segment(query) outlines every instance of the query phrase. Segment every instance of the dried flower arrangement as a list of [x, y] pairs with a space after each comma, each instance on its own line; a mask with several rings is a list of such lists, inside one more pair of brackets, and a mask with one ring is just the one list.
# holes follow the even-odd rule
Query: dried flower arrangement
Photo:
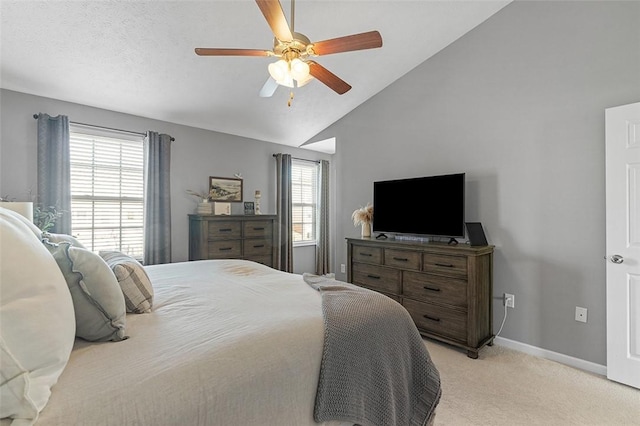
[[198, 202], [208, 202], [208, 201], [210, 194], [207, 192], [197, 192], [189, 189], [185, 192], [189, 195], [194, 196], [198, 198]]
[[369, 202], [366, 206], [355, 210], [352, 214], [352, 219], [355, 226], [366, 224], [371, 224], [373, 219], [373, 207]]

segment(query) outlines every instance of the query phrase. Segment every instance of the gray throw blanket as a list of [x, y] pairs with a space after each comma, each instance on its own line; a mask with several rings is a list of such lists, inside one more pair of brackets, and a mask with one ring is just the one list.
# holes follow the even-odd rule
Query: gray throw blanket
[[440, 377], [416, 327], [406, 309], [395, 301], [379, 293], [336, 280], [305, 273], [303, 277], [306, 282], [321, 293], [325, 328], [325, 337], [320, 374], [314, 409], [314, 420], [320, 422], [333, 420], [348, 421], [364, 426], [405, 425], [423, 426], [431, 420], [441, 395]]

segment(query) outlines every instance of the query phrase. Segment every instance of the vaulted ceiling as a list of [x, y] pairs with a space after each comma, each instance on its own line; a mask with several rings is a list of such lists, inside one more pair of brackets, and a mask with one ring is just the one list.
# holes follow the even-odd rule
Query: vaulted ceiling
[[[217, 47], [267, 49], [273, 48], [273, 34], [254, 0], [219, 1], [123, 1], [101, 0], [59, 1], [2, 0], [0, 4], [1, 34], [0, 87], [7, 89], [180, 124], [298, 147], [507, 5], [510, 0], [374, 1], [346, 0], [339, 1], [299, 0], [295, 3], [295, 30], [316, 41], [374, 30], [381, 32], [383, 43], [381, 48], [320, 56], [314, 59], [354, 88], [340, 96], [317, 80], [294, 90], [293, 102], [289, 108], [290, 89], [280, 86], [272, 97], [262, 98], [257, 95], [269, 76], [267, 66], [275, 59], [264, 57], [200, 57], [193, 52], [195, 47]], [[282, 0], [282, 5], [290, 24], [290, 0]]]

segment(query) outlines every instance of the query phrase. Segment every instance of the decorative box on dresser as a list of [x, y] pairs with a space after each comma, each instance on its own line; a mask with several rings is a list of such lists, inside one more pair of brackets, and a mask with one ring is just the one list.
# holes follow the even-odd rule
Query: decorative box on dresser
[[220, 259], [243, 259], [255, 261], [273, 267], [276, 263], [276, 246], [275, 241], [276, 215], [209, 215], [189, 214], [189, 260]]
[[465, 244], [451, 245], [444, 243], [407, 241], [390, 239], [382, 240], [363, 238], [347, 238], [348, 252], [348, 282], [383, 293], [402, 304], [410, 314], [422, 335], [466, 349], [469, 358], [477, 358], [479, 350], [485, 345], [493, 343], [492, 291], [493, 255], [494, 246], [472, 247]]

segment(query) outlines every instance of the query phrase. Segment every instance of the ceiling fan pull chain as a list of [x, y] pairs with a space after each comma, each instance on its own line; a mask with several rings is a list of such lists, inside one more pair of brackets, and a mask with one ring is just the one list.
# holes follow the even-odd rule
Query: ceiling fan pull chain
[[290, 107], [294, 97], [294, 93], [293, 90], [290, 92], [290, 96], [287, 104], [288, 106], [289, 107]]

